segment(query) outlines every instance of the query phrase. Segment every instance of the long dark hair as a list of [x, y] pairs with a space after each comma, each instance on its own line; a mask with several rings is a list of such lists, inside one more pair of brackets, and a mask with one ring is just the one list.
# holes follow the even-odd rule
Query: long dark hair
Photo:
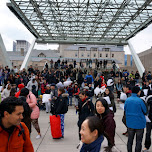
[[10, 95], [11, 96], [15, 96], [16, 91], [17, 92], [15, 88], [11, 88]]
[[[109, 95], [108, 93], [109, 98], [111, 96], [113, 96], [113, 94], [111, 90], [107, 87], [105, 88], [109, 90]], [[108, 96], [107, 95], [104, 91], [104, 96]]]
[[109, 107], [107, 101], [103, 98], [101, 97], [97, 99], [95, 105], [95, 114], [100, 118], [100, 114], [98, 113], [96, 109], [96, 105], [98, 101], [102, 103], [102, 104], [105, 108], [105, 112], [102, 114], [101, 115], [104, 116], [108, 114], [109, 112]]
[[105, 88], [109, 90], [109, 94], [107, 95], [104, 91], [104, 96], [107, 97], [105, 96], [109, 96], [110, 100], [112, 100], [113, 99], [114, 101], [114, 95], [111, 90], [107, 87], [108, 88]]
[[[102, 118], [100, 116], [102, 115], [104, 117], [105, 116], [110, 112], [108, 104], [106, 100], [102, 98], [98, 98], [95, 104], [95, 112], [98, 118]], [[102, 114], [100, 115], [96, 110], [96, 104], [97, 102], [101, 102], [102, 104], [105, 108], [105, 112]], [[111, 141], [109, 136], [104, 130], [103, 134], [108, 140], [109, 143], [113, 146], [114, 145]], [[109, 152], [111, 152], [111, 147], [109, 147]], [[102, 125], [103, 124], [103, 120], [101, 120]], [[103, 125], [102, 126], [104, 129]]]

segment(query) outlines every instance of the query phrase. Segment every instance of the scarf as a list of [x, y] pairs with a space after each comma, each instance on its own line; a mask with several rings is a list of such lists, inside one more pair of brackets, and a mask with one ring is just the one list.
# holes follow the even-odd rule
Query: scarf
[[82, 148], [81, 148], [80, 152], [100, 152], [101, 147], [101, 143], [102, 143], [104, 139], [102, 135], [95, 140], [95, 141], [90, 144], [83, 144]]
[[84, 102], [86, 100], [86, 96], [85, 98], [80, 101]]

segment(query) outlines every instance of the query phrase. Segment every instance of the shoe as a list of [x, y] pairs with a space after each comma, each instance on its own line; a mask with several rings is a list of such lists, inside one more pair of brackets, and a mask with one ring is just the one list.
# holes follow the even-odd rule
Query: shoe
[[123, 132], [122, 135], [126, 135], [128, 133], [127, 130], [124, 134]]
[[41, 135], [37, 135], [36, 138], [36, 139], [40, 139], [41, 137]]
[[148, 150], [149, 149], [145, 148], [141, 151], [144, 152], [148, 152]]

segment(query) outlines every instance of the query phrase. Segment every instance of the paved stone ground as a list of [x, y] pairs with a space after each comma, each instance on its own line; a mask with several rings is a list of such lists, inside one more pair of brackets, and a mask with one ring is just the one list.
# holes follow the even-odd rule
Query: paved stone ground
[[[38, 139], [34, 138], [38, 135], [37, 134], [34, 128], [32, 128], [33, 132], [32, 130], [31, 138], [34, 148], [35, 152], [78, 152], [78, 151], [76, 148], [79, 142], [78, 137], [78, 129], [77, 125], [78, 115], [77, 116], [74, 107], [69, 107], [69, 111], [68, 112], [65, 116], [65, 135], [64, 139], [52, 139], [49, 122], [49, 114], [46, 114], [45, 111], [41, 111], [39, 122], [41, 130], [42, 138]], [[116, 147], [123, 152], [127, 152], [127, 146], [126, 148], [127, 141], [127, 137], [123, 136], [122, 133], [126, 131], [126, 129], [121, 120], [122, 120], [123, 110], [122, 111], [119, 107], [119, 105], [117, 105], [117, 111], [115, 115], [116, 127], [116, 134], [115, 139]], [[102, 147], [106, 146], [107, 142], [106, 139], [105, 139], [102, 145]], [[152, 148], [148, 151], [151, 151], [152, 152]], [[145, 139], [145, 137], [142, 139], [144, 139], [143, 142]]]

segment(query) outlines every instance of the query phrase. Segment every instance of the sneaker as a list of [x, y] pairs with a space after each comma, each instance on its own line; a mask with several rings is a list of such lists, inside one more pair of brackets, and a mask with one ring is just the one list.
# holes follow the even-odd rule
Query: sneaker
[[144, 152], [148, 152], [148, 150], [149, 149], [145, 148], [141, 151]]
[[41, 135], [37, 135], [36, 138], [36, 139], [40, 139], [41, 137]]

